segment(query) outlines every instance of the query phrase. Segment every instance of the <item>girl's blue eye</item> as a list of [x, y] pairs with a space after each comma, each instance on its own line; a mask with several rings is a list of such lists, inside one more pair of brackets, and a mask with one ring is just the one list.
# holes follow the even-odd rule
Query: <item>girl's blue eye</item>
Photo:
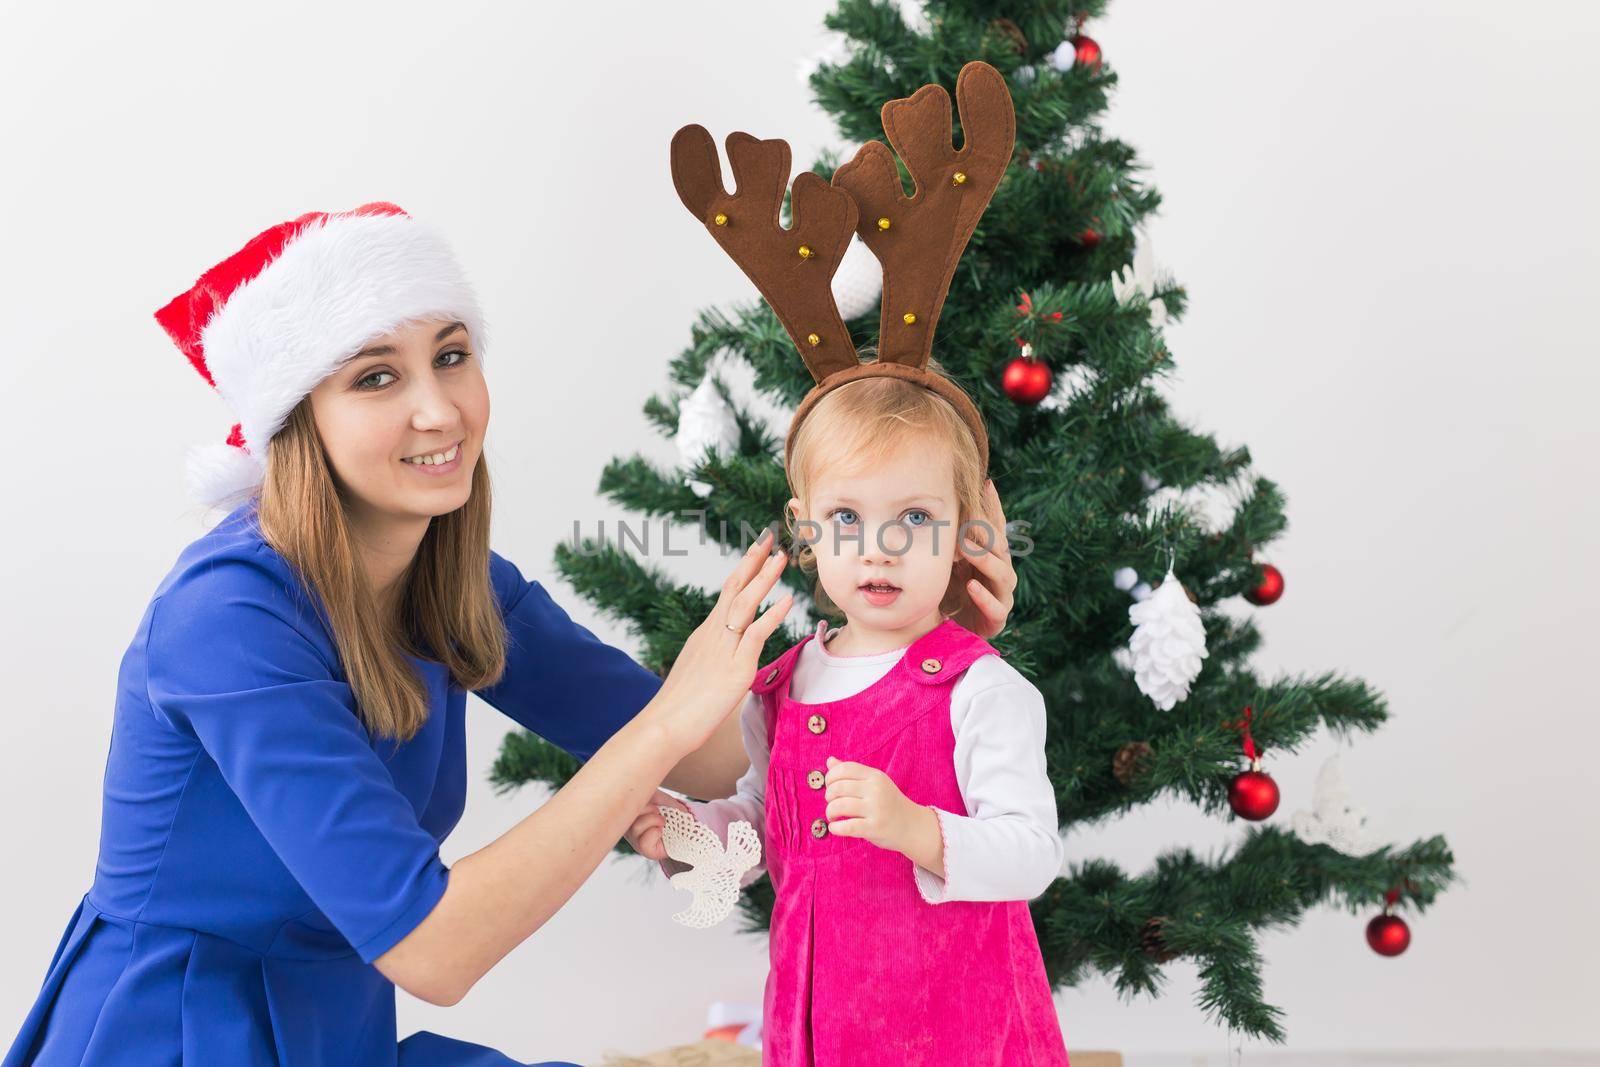
[[924, 510], [920, 509], [914, 509], [907, 513], [907, 520], [909, 526], [918, 527], [925, 525], [932, 520], [931, 514]]
[[[385, 370], [380, 370], [366, 376], [356, 382], [357, 388], [370, 391], [378, 389], [383, 386], [375, 384], [369, 385], [368, 383], [384, 375], [394, 376], [392, 372]], [[461, 356], [459, 360], [445, 364], [446, 367], [455, 367], [464, 364], [470, 357], [470, 353], [463, 350], [450, 350], [440, 354], [442, 356]]]
[[831, 516], [836, 519], [842, 524], [847, 526], [856, 524], [857, 518], [852, 509], [845, 508], [835, 509]]

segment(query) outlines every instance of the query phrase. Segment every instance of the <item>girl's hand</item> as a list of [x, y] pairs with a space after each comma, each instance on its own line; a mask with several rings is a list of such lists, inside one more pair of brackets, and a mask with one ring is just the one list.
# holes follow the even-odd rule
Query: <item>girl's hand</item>
[[742, 700], [752, 684], [766, 640], [776, 630], [794, 601], [787, 593], [756, 618], [760, 603], [783, 573], [788, 558], [782, 550], [772, 552], [774, 537], [770, 527], [758, 538], [731, 573], [708, 617], [690, 634], [661, 687], [644, 712], [664, 724], [670, 745], [682, 755], [699, 748]]
[[993, 638], [1002, 632], [1014, 602], [1013, 593], [1017, 584], [1006, 534], [1006, 522], [997, 492], [991, 479], [985, 482], [984, 499], [985, 515], [978, 517], [989, 526], [989, 535], [995, 540], [991, 546], [973, 540], [973, 536], [986, 533], [981, 526], [972, 528], [972, 534], [961, 541], [961, 558], [978, 574], [966, 582], [967, 601], [954, 617], [956, 622], [981, 637]]
[[654, 794], [644, 805], [625, 835], [626, 840], [635, 851], [650, 860], [660, 861], [667, 858], [662, 836], [665, 819], [658, 807], [662, 806], [675, 807], [686, 812], [692, 810], [683, 801], [661, 790], [656, 790]]
[[882, 848], [905, 852], [919, 834], [915, 833], [932, 813], [928, 809], [908, 799], [884, 771], [854, 762], [842, 761], [830, 756], [827, 760], [825, 799], [829, 833], [842, 836], [863, 838]]

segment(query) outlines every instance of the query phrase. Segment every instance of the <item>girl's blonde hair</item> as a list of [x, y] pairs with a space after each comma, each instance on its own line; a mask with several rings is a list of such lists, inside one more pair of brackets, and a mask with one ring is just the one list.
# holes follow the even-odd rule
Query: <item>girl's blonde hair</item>
[[[901, 378], [869, 375], [833, 389], [818, 400], [797, 429], [786, 472], [792, 495], [803, 501], [822, 470], [860, 471], [910, 442], [930, 442], [948, 447], [952, 460], [958, 516], [956, 529], [939, 532], [956, 553], [956, 562], [939, 610], [948, 616], [959, 610], [966, 597], [965, 585], [972, 568], [954, 547], [968, 520], [985, 518], [982, 499], [984, 478], [978, 446], [969, 427], [950, 403], [930, 389]], [[812, 544], [801, 544], [796, 519], [787, 509], [784, 516], [792, 556], [805, 573], [816, 576], [816, 557]], [[821, 614], [838, 618], [844, 614], [827, 595], [819, 579], [814, 581], [812, 599]], [[942, 374], [942, 368], [931, 358], [927, 369]]]
[[264, 539], [289, 562], [320, 599], [361, 718], [372, 735], [405, 740], [414, 736], [428, 718], [429, 702], [424, 681], [404, 657], [408, 654], [447, 663], [453, 682], [471, 691], [500, 679], [505, 667], [506, 630], [489, 576], [490, 487], [485, 458], [481, 454], [473, 471], [470, 498], [460, 509], [433, 518], [401, 583], [393, 618], [380, 617], [376, 597], [359, 559], [343, 502], [320, 439], [308, 396], [292, 411], [284, 428], [269, 440], [265, 478], [257, 511]]

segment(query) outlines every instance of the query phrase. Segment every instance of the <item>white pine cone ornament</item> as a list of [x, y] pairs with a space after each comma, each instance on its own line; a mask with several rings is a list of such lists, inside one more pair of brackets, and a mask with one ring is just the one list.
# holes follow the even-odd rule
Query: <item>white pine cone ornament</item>
[[1129, 607], [1129, 617], [1135, 628], [1129, 643], [1129, 648], [1136, 684], [1161, 710], [1168, 711], [1188, 695], [1190, 686], [1200, 672], [1203, 660], [1207, 655], [1204, 628], [1199, 608], [1190, 600], [1170, 565], [1164, 579], [1153, 594]]
[[[682, 465], [687, 469], [701, 462], [709, 450], [720, 455], [733, 451], [738, 446], [739, 430], [732, 409], [718, 389], [712, 377], [708, 375], [680, 406], [677, 433], [674, 438]], [[705, 483], [691, 478], [687, 483], [699, 497], [708, 496], [711, 487]]]

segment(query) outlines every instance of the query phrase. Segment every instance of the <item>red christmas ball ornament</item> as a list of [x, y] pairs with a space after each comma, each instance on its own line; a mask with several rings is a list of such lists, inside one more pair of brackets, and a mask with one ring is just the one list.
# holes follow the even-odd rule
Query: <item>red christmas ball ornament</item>
[[1401, 917], [1394, 915], [1379, 915], [1370, 921], [1366, 929], [1366, 937], [1370, 947], [1380, 955], [1388, 957], [1397, 956], [1404, 952], [1409, 945], [1411, 936], [1408, 924]]
[[1280, 804], [1280, 791], [1273, 778], [1259, 769], [1259, 761], [1252, 760], [1252, 769], [1239, 773], [1229, 782], [1228, 795], [1230, 807], [1236, 815], [1251, 821], [1261, 821], [1273, 814]]
[[1002, 379], [1003, 391], [1016, 403], [1035, 406], [1051, 392], [1053, 376], [1050, 369], [1044, 361], [1034, 357], [1031, 344], [1023, 344], [1021, 354], [1010, 361], [1004, 371]]
[[1366, 936], [1369, 945], [1376, 953], [1388, 957], [1398, 956], [1406, 950], [1410, 943], [1411, 936], [1408, 924], [1394, 912], [1399, 900], [1399, 889], [1391, 889], [1385, 895], [1385, 907], [1383, 913], [1373, 918], [1367, 925]]
[[1245, 706], [1241, 720], [1227, 724], [1228, 728], [1240, 730], [1243, 753], [1250, 763], [1250, 769], [1237, 774], [1229, 783], [1228, 796], [1230, 807], [1236, 815], [1251, 821], [1265, 820], [1276, 810], [1280, 801], [1280, 793], [1277, 785], [1270, 775], [1260, 770], [1259, 752], [1251, 731], [1253, 707]]
[[1082, 66], [1086, 65], [1090, 67], [1091, 73], [1099, 74], [1102, 61], [1102, 51], [1100, 45], [1089, 36], [1079, 33], [1070, 38], [1075, 50], [1075, 65]]
[[1284, 589], [1284, 578], [1280, 570], [1271, 564], [1259, 564], [1263, 577], [1256, 587], [1244, 593], [1245, 598], [1255, 605], [1262, 606], [1273, 604], [1281, 597]]
[[1077, 235], [1076, 240], [1081, 246], [1087, 250], [1091, 250], [1098, 246], [1101, 239], [1100, 233], [1091, 227], [1086, 227]]

